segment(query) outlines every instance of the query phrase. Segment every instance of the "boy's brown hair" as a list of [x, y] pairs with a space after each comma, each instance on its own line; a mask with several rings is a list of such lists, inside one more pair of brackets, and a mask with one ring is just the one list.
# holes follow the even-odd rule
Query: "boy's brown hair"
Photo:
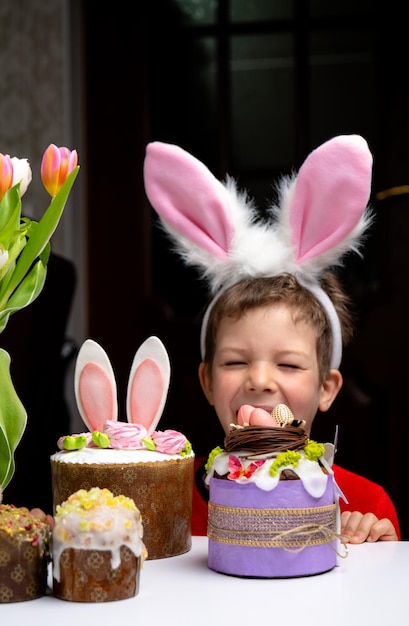
[[[205, 335], [205, 351], [204, 362], [210, 367], [214, 358], [217, 333], [222, 319], [229, 317], [237, 320], [249, 310], [259, 307], [283, 303], [287, 303], [292, 310], [295, 322], [302, 321], [310, 325], [316, 330], [317, 340], [317, 355], [320, 374], [322, 381], [329, 370], [332, 347], [332, 337], [331, 328], [326, 315], [321, 305], [310, 291], [301, 285], [293, 275], [285, 273], [272, 277], [253, 278], [239, 282], [222, 293], [215, 301], [210, 312]], [[327, 271], [320, 280], [320, 284], [332, 301], [340, 321], [344, 347], [350, 341], [353, 331], [353, 321], [350, 299], [343, 290], [339, 281], [335, 274]]]

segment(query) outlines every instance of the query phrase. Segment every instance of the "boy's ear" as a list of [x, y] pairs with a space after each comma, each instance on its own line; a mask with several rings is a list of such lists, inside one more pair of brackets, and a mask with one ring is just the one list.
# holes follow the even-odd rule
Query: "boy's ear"
[[209, 367], [202, 361], [199, 366], [198, 373], [200, 383], [207, 400], [212, 407], [214, 405], [213, 398], [213, 392], [211, 376], [209, 371]]
[[343, 382], [342, 375], [339, 370], [335, 369], [331, 369], [328, 373], [323, 383], [322, 384], [321, 395], [319, 403], [318, 408], [321, 412], [325, 412], [330, 408], [332, 404], [339, 392], [342, 386]]

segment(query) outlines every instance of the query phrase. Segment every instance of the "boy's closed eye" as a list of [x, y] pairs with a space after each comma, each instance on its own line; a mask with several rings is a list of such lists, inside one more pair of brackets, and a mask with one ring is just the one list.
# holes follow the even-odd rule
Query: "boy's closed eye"
[[231, 360], [233, 361], [228, 361], [223, 364], [227, 367], [241, 366], [246, 365], [248, 364], [244, 361], [236, 360]]

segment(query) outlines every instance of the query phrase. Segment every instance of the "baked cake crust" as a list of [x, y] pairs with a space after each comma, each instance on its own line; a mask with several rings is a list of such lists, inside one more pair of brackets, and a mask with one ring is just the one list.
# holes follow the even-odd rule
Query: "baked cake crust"
[[132, 551], [126, 546], [120, 546], [120, 565], [114, 569], [111, 562], [112, 555], [110, 551], [92, 550], [81, 550], [70, 548], [64, 550], [60, 558], [60, 580], [53, 579], [53, 594], [61, 600], [80, 602], [100, 602], [115, 601], [130, 598], [138, 594], [140, 577], [141, 558], [134, 555]]
[[49, 548], [50, 532], [47, 524], [33, 517], [26, 507], [16, 507], [12, 505], [0, 504], [0, 603], [24, 601], [37, 598], [46, 594], [47, 586], [47, 568], [49, 560]]
[[[192, 499], [194, 475], [194, 456], [155, 462], [127, 463], [84, 463], [62, 462], [58, 459], [66, 453], [58, 453], [51, 460], [54, 507], [66, 500], [70, 494], [80, 489], [89, 489], [93, 487], [108, 488], [115, 495], [122, 494], [133, 499], [141, 513], [144, 527], [144, 542], [148, 552], [148, 560], [169, 557], [185, 553], [191, 549], [191, 533]], [[105, 455], [109, 455], [109, 451], [105, 450]], [[73, 453], [67, 453], [72, 458]]]

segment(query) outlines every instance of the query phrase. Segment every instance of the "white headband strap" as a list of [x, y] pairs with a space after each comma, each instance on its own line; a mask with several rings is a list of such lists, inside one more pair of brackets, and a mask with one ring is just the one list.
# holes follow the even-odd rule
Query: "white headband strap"
[[301, 278], [297, 276], [298, 282], [304, 287], [310, 291], [322, 307], [327, 317], [332, 333], [332, 352], [330, 362], [330, 369], [339, 369], [342, 357], [342, 332], [339, 317], [332, 301], [327, 294], [318, 283]]

